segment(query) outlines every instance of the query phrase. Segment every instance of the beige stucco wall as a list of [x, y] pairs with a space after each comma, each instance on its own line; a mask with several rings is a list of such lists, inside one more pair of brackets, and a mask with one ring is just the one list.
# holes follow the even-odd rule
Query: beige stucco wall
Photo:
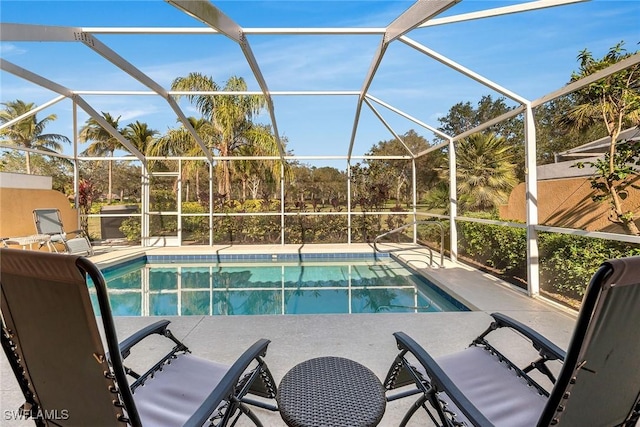
[[[583, 178], [563, 179], [538, 181], [538, 199], [539, 223], [543, 225], [582, 229], [590, 231], [601, 231], [627, 233], [619, 226], [614, 224], [608, 219], [610, 206], [608, 202], [595, 203], [591, 198], [594, 193], [590, 185], [590, 180]], [[500, 216], [506, 220], [526, 221], [525, 202], [525, 184], [521, 183], [514, 188], [510, 196], [508, 205], [500, 207]], [[640, 190], [631, 190], [623, 206], [636, 212], [640, 211]], [[636, 222], [640, 225], [640, 220]]]
[[53, 190], [33, 189], [11, 188], [0, 188], [0, 237], [18, 237], [31, 235], [36, 233], [35, 224], [33, 218], [33, 210], [37, 208], [56, 208], [60, 210], [65, 231], [71, 231], [79, 229], [77, 210], [71, 208], [68, 199], [63, 193]]

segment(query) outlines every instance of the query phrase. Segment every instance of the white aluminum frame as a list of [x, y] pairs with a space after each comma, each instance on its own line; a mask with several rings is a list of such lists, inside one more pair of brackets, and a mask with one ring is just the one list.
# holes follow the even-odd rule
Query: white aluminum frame
[[[19, 120], [43, 110], [67, 98], [73, 100], [74, 156], [59, 155], [28, 149], [21, 150], [70, 159], [74, 162], [74, 187], [77, 192], [79, 179], [78, 160], [106, 160], [102, 158], [80, 157], [78, 151], [77, 107], [81, 108], [102, 126], [133, 154], [129, 156], [109, 159], [138, 160], [142, 162], [142, 199], [141, 226], [143, 239], [148, 236], [149, 188], [147, 158], [107, 123], [99, 113], [84, 99], [83, 95], [119, 96], [124, 95], [160, 96], [167, 102], [178, 118], [195, 139], [209, 165], [209, 186], [212, 191], [214, 161], [242, 158], [213, 156], [190, 124], [174, 97], [180, 95], [194, 94], [220, 96], [246, 94], [258, 94], [264, 96], [279, 150], [279, 157], [252, 157], [281, 161], [281, 220], [283, 245], [285, 217], [289, 215], [284, 209], [284, 162], [290, 159], [345, 159], [347, 168], [348, 207], [346, 211], [350, 244], [353, 212], [351, 208], [351, 164], [354, 159], [408, 159], [412, 161], [413, 217], [426, 216], [448, 218], [451, 224], [451, 260], [457, 259], [457, 240], [456, 221], [476, 221], [457, 216], [455, 142], [509, 118], [524, 114], [526, 163], [527, 267], [529, 294], [533, 296], [539, 293], [537, 231], [560, 232], [639, 243], [640, 238], [604, 233], [591, 233], [538, 225], [536, 163], [536, 139], [533, 108], [583, 87], [599, 79], [640, 62], [640, 54], [635, 55], [608, 68], [535, 100], [530, 101], [417, 42], [407, 36], [413, 29], [480, 19], [578, 3], [587, 0], [538, 0], [515, 5], [440, 18], [435, 16], [461, 0], [419, 0], [384, 28], [242, 28], [207, 0], [165, 0], [170, 4], [206, 24], [208, 28], [141, 28], [65, 27], [4, 23], [0, 27], [0, 40], [7, 41], [80, 42], [151, 90], [147, 91], [86, 91], [70, 89], [1, 58], [0, 69], [55, 92], [60, 95], [17, 119], [0, 127], [4, 128]], [[395, 107], [370, 95], [368, 91], [389, 44], [398, 41], [520, 104], [513, 110], [459, 135], [446, 135]], [[165, 89], [98, 39], [98, 34], [199, 34], [224, 35], [238, 44], [262, 91], [230, 92], [196, 92], [170, 91]], [[360, 90], [344, 91], [270, 91], [247, 39], [246, 35], [380, 35], [381, 39]], [[356, 109], [347, 156], [286, 156], [278, 130], [272, 96], [351, 96], [356, 98]], [[449, 216], [417, 213], [415, 160], [428, 153], [447, 146], [449, 150], [450, 195]], [[407, 156], [353, 156], [353, 150], [363, 102], [367, 105], [393, 136], [401, 142], [407, 151]], [[374, 102], [430, 131], [446, 141], [419, 153], [413, 153], [375, 107]], [[493, 224], [504, 225], [501, 221], [488, 221]], [[16, 149], [1, 144], [1, 149]], [[178, 208], [178, 220], [181, 224], [181, 212]], [[212, 200], [208, 212], [213, 213]], [[210, 214], [210, 228], [214, 216]], [[191, 159], [183, 156], [179, 161]], [[210, 244], [214, 243], [210, 234]]]

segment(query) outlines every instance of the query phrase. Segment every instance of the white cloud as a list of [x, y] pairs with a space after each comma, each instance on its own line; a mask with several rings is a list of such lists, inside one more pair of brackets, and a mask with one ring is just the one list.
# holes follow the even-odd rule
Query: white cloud
[[10, 43], [4, 42], [0, 44], [0, 55], [7, 57], [21, 55], [27, 52], [26, 49], [19, 47], [19, 46], [12, 43]]

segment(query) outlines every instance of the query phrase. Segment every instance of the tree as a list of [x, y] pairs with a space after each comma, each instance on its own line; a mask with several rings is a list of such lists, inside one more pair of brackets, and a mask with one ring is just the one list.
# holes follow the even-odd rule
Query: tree
[[[146, 153], [149, 147], [153, 146], [156, 136], [159, 132], [156, 130], [149, 128], [148, 124], [143, 122], [135, 121], [126, 125], [122, 131], [123, 136], [142, 153]], [[130, 175], [130, 171], [138, 168], [132, 168], [116, 163], [116, 170], [111, 169], [112, 179], [111, 183], [116, 189], [120, 188], [121, 202], [125, 194], [125, 189], [131, 190], [131, 181], [127, 181], [126, 177]], [[137, 194], [139, 191], [127, 191], [128, 195]], [[108, 193], [111, 194], [111, 189]]]
[[[441, 124], [439, 130], [451, 136], [454, 136], [478, 126], [513, 109], [514, 108], [506, 105], [504, 96], [494, 100], [491, 95], [485, 95], [477, 102], [477, 107], [473, 107], [470, 102], [460, 102], [451, 107], [447, 115], [438, 119]], [[494, 125], [490, 130], [503, 137], [507, 138], [512, 134], [519, 135], [522, 133], [505, 123]]]
[[[65, 136], [57, 134], [43, 134], [45, 127], [57, 118], [56, 114], [51, 114], [39, 122], [34, 114], [18, 122], [11, 126], [0, 131], [0, 137], [2, 141], [8, 144], [29, 149], [36, 149], [42, 151], [56, 153], [62, 150], [62, 143], [70, 143], [70, 140]], [[15, 119], [32, 110], [36, 106], [32, 103], [26, 103], [21, 100], [10, 101], [2, 104], [5, 108], [0, 111], [0, 123], [4, 124]], [[27, 174], [31, 174], [31, 155], [30, 151], [25, 151], [26, 166]]]
[[592, 198], [595, 202], [601, 202], [609, 199], [611, 203], [610, 221], [625, 226], [630, 233], [638, 235], [636, 226], [634, 222], [634, 215], [632, 210], [627, 211], [620, 217], [613, 202], [612, 193], [617, 194], [621, 202], [628, 197], [628, 193], [630, 189], [640, 190], [640, 184], [640, 141], [624, 141], [618, 145], [615, 151], [613, 161], [613, 173], [611, 173], [611, 153], [607, 152], [603, 157], [591, 162], [578, 162], [577, 167], [582, 168], [587, 163], [597, 171], [591, 179], [591, 187], [596, 191]]
[[142, 174], [142, 168], [139, 162], [131, 161], [125, 161], [121, 162], [115, 162], [113, 169], [113, 182], [112, 182], [114, 194], [120, 194], [120, 200], [123, 201], [128, 198], [139, 200], [141, 196], [141, 185], [140, 178]]
[[[369, 169], [369, 175], [374, 179], [391, 185], [398, 205], [403, 195], [408, 196], [411, 190], [412, 172], [412, 163], [408, 160], [387, 160], [375, 159], [365, 161]], [[417, 193], [424, 193], [436, 185], [441, 180], [437, 169], [444, 164], [445, 158], [442, 151], [437, 150], [416, 158], [416, 177]], [[382, 141], [372, 147], [366, 155], [379, 156], [408, 155], [407, 150], [399, 140], [394, 139], [386, 141]], [[412, 129], [401, 136], [403, 142], [411, 151], [415, 155], [429, 148], [429, 144], [427, 140]]]
[[291, 166], [292, 176], [288, 190], [287, 198], [295, 204], [297, 209], [305, 210], [307, 206], [307, 202], [310, 202], [314, 211], [318, 211], [329, 203], [334, 211], [340, 211], [345, 203], [347, 198], [347, 178], [346, 173], [332, 167], [317, 167], [298, 163], [295, 163]]
[[335, 210], [339, 209], [342, 202], [346, 202], [347, 194], [347, 178], [346, 173], [335, 168], [327, 166], [318, 168], [314, 166], [312, 169], [312, 178], [318, 189], [320, 200], [323, 206], [328, 202], [332, 205]]
[[88, 216], [91, 212], [92, 205], [99, 195], [99, 191], [91, 180], [82, 179], [79, 183], [78, 194], [78, 205], [80, 209], [81, 217], [81, 229], [89, 236], [88, 223]]
[[[33, 155], [30, 158], [32, 172], [40, 175], [52, 177], [52, 188], [65, 194], [70, 195], [74, 194], [73, 179], [73, 169], [72, 164], [68, 159], [56, 157], [47, 158], [47, 156]], [[26, 156], [17, 150], [5, 151], [0, 158], [0, 171], [13, 172], [26, 172]]]
[[[438, 119], [441, 124], [439, 130], [451, 136], [455, 136], [472, 129], [486, 122], [510, 111], [514, 108], [506, 105], [504, 96], [494, 100], [491, 95], [485, 95], [478, 102], [476, 107], [472, 106], [470, 102], [455, 104], [444, 117]], [[506, 143], [512, 146], [512, 159], [516, 167], [516, 175], [520, 181], [524, 181], [524, 128], [522, 116], [520, 115], [489, 127], [483, 131], [495, 134], [500, 137], [504, 138]]]
[[[254, 116], [258, 114], [266, 105], [264, 97], [255, 95], [226, 95], [222, 96], [200, 95], [187, 95], [187, 99], [194, 103], [204, 118], [210, 121], [215, 132], [215, 148], [221, 157], [231, 156], [237, 148], [252, 141], [256, 143], [265, 142], [275, 147], [275, 140], [266, 127], [256, 127], [252, 121]], [[230, 78], [222, 89], [211, 77], [198, 73], [191, 73], [187, 76], [175, 79], [172, 84], [172, 90], [197, 91], [246, 91], [247, 85], [243, 78], [234, 76]], [[223, 159], [218, 164], [218, 192], [225, 195], [228, 201], [231, 197], [231, 176], [232, 170], [229, 160]], [[257, 132], [261, 130], [266, 133], [258, 138], [255, 134], [250, 138], [251, 132]]]
[[[573, 94], [575, 105], [566, 116], [564, 124], [569, 127], [583, 129], [600, 122], [605, 124], [610, 141], [606, 162], [595, 162], [596, 174], [592, 179], [592, 187], [600, 192], [593, 197], [595, 201], [602, 200], [602, 194], [611, 202], [611, 221], [620, 224], [633, 235], [640, 235], [640, 231], [635, 223], [636, 215], [633, 210], [623, 207], [623, 201], [626, 196], [627, 180], [638, 174], [637, 162], [631, 164], [631, 170], [627, 162], [639, 156], [640, 144], [627, 144], [625, 150], [632, 149], [621, 156], [618, 150], [620, 133], [624, 128], [640, 125], [640, 65], [636, 64], [632, 66], [592, 83]], [[603, 58], [595, 59], [590, 51], [584, 49], [578, 56], [580, 66], [578, 71], [572, 74], [571, 83], [593, 74], [637, 53], [627, 53], [623, 47], [625, 43], [621, 42], [611, 48]]]
[[147, 124], [138, 121], [128, 124], [123, 131], [123, 136], [137, 148], [142, 153], [146, 153], [149, 146], [153, 145], [155, 137], [159, 132], [156, 130], [149, 128]]
[[458, 142], [456, 149], [457, 167], [456, 171], [457, 181], [457, 189], [460, 196], [461, 208], [478, 211], [488, 211], [506, 203], [511, 190], [518, 182], [515, 173], [515, 166], [512, 162], [513, 157], [512, 148], [506, 141], [505, 137], [500, 137], [494, 134], [476, 133]]
[[244, 159], [234, 162], [234, 172], [238, 175], [241, 182], [241, 199], [243, 202], [247, 200], [247, 189], [251, 186], [252, 199], [257, 198], [257, 190], [260, 183], [261, 167], [261, 162], [249, 159], [251, 157], [255, 156], [256, 154], [252, 146], [244, 146], [239, 149], [239, 154], [246, 159]]
[[[89, 118], [81, 129], [79, 136], [79, 142], [91, 142], [90, 146], [82, 153], [91, 156], [101, 156], [106, 155], [112, 158], [116, 149], [124, 148], [118, 140], [100, 125], [98, 121], [93, 118]], [[111, 203], [112, 195], [112, 160], [108, 160], [108, 187], [107, 200]], [[117, 118], [112, 117], [109, 113], [102, 112], [103, 117], [112, 127], [120, 132], [118, 127], [120, 116]]]
[[[177, 128], [170, 128], [165, 135], [153, 141], [147, 146], [146, 153], [152, 156], [165, 156], [169, 157], [178, 156], [199, 156], [203, 155], [202, 151], [191, 133], [182, 125]], [[211, 147], [215, 144], [214, 139], [214, 130], [211, 122], [204, 118], [189, 117], [187, 120], [207, 147]]]
[[[245, 156], [255, 156], [274, 157], [279, 156], [279, 152], [275, 138], [269, 126], [257, 124], [251, 124], [243, 136], [246, 141], [240, 145], [234, 150], [240, 155]], [[245, 198], [245, 187], [246, 183], [245, 179], [249, 180], [255, 178], [247, 168], [253, 169], [264, 182], [279, 182], [281, 162], [272, 160], [263, 160], [258, 162], [251, 160], [254, 165], [249, 166], [241, 161], [233, 161], [233, 172], [241, 175], [241, 181], [243, 186], [242, 193], [243, 201]], [[292, 176], [288, 164], [284, 162], [284, 168], [285, 178], [289, 178]], [[286, 144], [286, 139], [283, 139], [281, 143]]]
[[540, 165], [552, 163], [556, 162], [556, 154], [585, 144], [600, 138], [604, 132], [604, 126], [599, 123], [593, 125], [582, 129], [571, 127], [563, 126], [562, 122], [567, 112], [574, 106], [573, 101], [571, 96], [564, 96], [548, 102], [536, 108], [535, 113], [537, 153], [537, 164]]
[[246, 201], [247, 197], [247, 191], [249, 188], [252, 199], [257, 199], [260, 187], [267, 183], [273, 183], [279, 181], [280, 169], [279, 170], [280, 162], [271, 160], [255, 160], [251, 157], [274, 155], [261, 152], [259, 146], [251, 144], [241, 146], [237, 150], [237, 154], [245, 159], [233, 160], [233, 175], [238, 177], [241, 184], [240, 193], [240, 197], [242, 201]]
[[[148, 145], [146, 153], [151, 156], [165, 156], [169, 157], [180, 156], [203, 156], [202, 151], [191, 133], [182, 125], [177, 128], [169, 129], [167, 133], [154, 141]], [[188, 120], [191, 126], [207, 147], [212, 147], [214, 144], [214, 132], [212, 124], [205, 118], [198, 119], [190, 116]], [[195, 176], [195, 191], [197, 200], [200, 201], [199, 161], [189, 161], [183, 169], [183, 177], [186, 181], [189, 176]]]

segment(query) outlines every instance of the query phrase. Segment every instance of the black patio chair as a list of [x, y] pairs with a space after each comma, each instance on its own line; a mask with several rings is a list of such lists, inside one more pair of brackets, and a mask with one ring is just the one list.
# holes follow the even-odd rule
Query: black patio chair
[[[527, 326], [502, 314], [494, 313], [491, 326], [464, 350], [447, 356], [435, 358], [405, 333], [398, 332], [394, 334], [400, 352], [389, 370], [385, 382], [389, 401], [412, 394], [412, 390], [398, 391], [392, 396], [389, 391], [408, 385], [416, 385], [420, 398], [407, 413], [401, 424], [405, 425], [418, 409], [424, 408], [434, 423], [440, 426], [591, 426], [634, 426], [639, 421], [640, 405], [640, 256], [606, 261], [593, 276], [584, 297], [571, 342], [566, 352]], [[521, 368], [504, 355], [507, 341], [502, 341], [501, 352], [495, 347], [496, 336], [491, 335], [494, 345], [489, 343], [488, 335], [503, 328], [505, 332], [514, 331], [532, 343], [534, 360]]]
[[[230, 366], [206, 360], [192, 355], [188, 348], [170, 333], [167, 320], [155, 322], [118, 344], [103, 276], [92, 262], [80, 256], [0, 248], [2, 339], [3, 347], [26, 401], [21, 408], [21, 416], [34, 418], [36, 425], [77, 426], [201, 426], [205, 425], [226, 426], [245, 413], [257, 426], [262, 424], [246, 403], [253, 404], [276, 410], [270, 399], [275, 399], [276, 385], [264, 361], [269, 341], [263, 338], [254, 343]], [[165, 341], [170, 349], [167, 354], [162, 353], [146, 372], [131, 367], [125, 360], [136, 345], [145, 338], [154, 339], [152, 349]], [[100, 317], [95, 316], [88, 286], [94, 286]], [[98, 327], [97, 318], [103, 326], [106, 351]], [[168, 339], [150, 337], [159, 335]]]

